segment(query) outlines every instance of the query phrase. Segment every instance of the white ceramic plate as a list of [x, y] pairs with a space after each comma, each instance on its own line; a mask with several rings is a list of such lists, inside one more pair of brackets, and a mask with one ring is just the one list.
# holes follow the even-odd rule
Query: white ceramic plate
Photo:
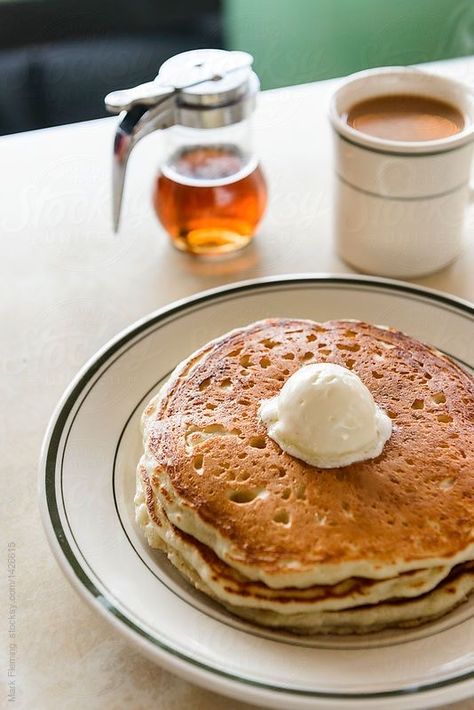
[[393, 326], [441, 349], [469, 370], [474, 368], [474, 309], [469, 304], [429, 290], [387, 280], [356, 277], [305, 276], [277, 278], [239, 284], [196, 296], [159, 310], [120, 334], [87, 363], [66, 392], [54, 414], [44, 442], [41, 466], [41, 508], [50, 543], [64, 572], [88, 602], [130, 640], [164, 667], [198, 684], [247, 701], [279, 708], [424, 708], [474, 695], [474, 601], [465, 603], [443, 619], [416, 629], [381, 633], [359, 637], [325, 637], [301, 638], [260, 628], [238, 620], [185, 583], [163, 555], [148, 548], [134, 522], [133, 498], [136, 466], [140, 453], [139, 417], [144, 406], [180, 360], [207, 341], [228, 330], [265, 317], [302, 317], [321, 321], [338, 318], [354, 318]]

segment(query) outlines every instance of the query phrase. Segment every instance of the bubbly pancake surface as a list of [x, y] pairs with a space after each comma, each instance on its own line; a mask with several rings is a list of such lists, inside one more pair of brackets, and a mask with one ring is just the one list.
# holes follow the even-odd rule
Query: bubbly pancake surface
[[[317, 324], [310, 321], [282, 319], [262, 321], [229, 333], [201, 349], [178, 367], [168, 384], [144, 411], [145, 453], [142, 463], [148, 472], [152, 491], [172, 524], [210, 547], [223, 561], [250, 579], [261, 580], [271, 588], [333, 584], [350, 577], [386, 578], [408, 570], [456, 564], [474, 558], [473, 516], [474, 512], [474, 391], [472, 378], [442, 354], [397, 331], [352, 321], [336, 321]], [[289, 376], [301, 366], [314, 362], [334, 362], [354, 370], [393, 420], [393, 433], [379, 458], [336, 469], [316, 469], [285, 453], [268, 436], [257, 415], [260, 400], [274, 396]]]

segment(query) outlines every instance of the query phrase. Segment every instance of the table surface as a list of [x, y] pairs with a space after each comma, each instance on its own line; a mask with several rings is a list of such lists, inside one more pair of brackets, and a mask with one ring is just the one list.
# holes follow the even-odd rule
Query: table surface
[[[154, 134], [138, 145], [131, 160], [121, 232], [113, 236], [110, 219], [110, 163], [115, 119], [107, 119], [0, 138], [0, 162], [3, 174], [0, 217], [1, 247], [0, 269], [2, 328], [0, 440], [2, 444], [1, 515], [16, 550], [16, 579], [17, 707], [44, 710], [106, 709], [215, 710], [224, 706], [229, 710], [243, 710], [250, 706], [198, 689], [160, 669], [133, 650], [75, 594], [61, 573], [47, 545], [38, 514], [36, 498], [37, 458], [45, 426], [58, 398], [81, 365], [116, 332], [147, 313], [178, 298], [232, 281], [269, 275], [312, 271], [346, 273], [352, 271], [334, 255], [331, 236], [331, 138], [326, 116], [328, 98], [338, 82], [328, 81], [262, 93], [255, 119], [256, 144], [269, 181], [270, 201], [267, 215], [252, 246], [234, 259], [217, 263], [201, 262], [173, 250], [152, 212], [150, 194], [160, 157], [160, 134]], [[463, 255], [449, 269], [415, 281], [474, 301], [474, 226], [472, 213], [467, 219], [467, 242]], [[474, 57], [430, 65], [435, 70], [474, 84]], [[455, 707], [474, 708], [468, 700]], [[6, 572], [0, 584], [7, 586]]]

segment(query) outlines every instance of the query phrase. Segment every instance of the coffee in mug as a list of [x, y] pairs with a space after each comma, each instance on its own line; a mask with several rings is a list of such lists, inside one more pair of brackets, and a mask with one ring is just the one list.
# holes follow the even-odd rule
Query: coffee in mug
[[402, 95], [394, 95], [378, 96], [360, 102], [351, 107], [343, 117], [349, 126], [363, 133], [380, 138], [398, 141], [426, 141], [442, 139], [460, 132], [464, 126], [464, 119], [461, 113], [454, 106], [434, 98], [414, 95]]

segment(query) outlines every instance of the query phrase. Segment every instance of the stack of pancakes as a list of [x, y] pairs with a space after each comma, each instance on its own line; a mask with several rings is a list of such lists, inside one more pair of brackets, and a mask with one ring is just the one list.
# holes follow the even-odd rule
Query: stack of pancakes
[[[181, 364], [143, 413], [144, 452], [137, 469], [136, 516], [151, 547], [165, 551], [169, 559], [195, 587], [223, 604], [228, 610], [255, 623], [305, 633], [362, 633], [392, 626], [411, 626], [443, 614], [465, 599], [474, 586], [474, 385], [472, 378], [443, 354], [395, 330], [355, 321], [314, 322], [305, 320], [274, 319], [261, 321], [231, 332], [201, 348]], [[335, 469], [317, 469], [282, 451], [268, 435], [258, 416], [259, 401], [273, 397], [300, 366], [316, 362], [333, 362], [355, 371], [392, 419], [394, 432], [378, 458]]]

